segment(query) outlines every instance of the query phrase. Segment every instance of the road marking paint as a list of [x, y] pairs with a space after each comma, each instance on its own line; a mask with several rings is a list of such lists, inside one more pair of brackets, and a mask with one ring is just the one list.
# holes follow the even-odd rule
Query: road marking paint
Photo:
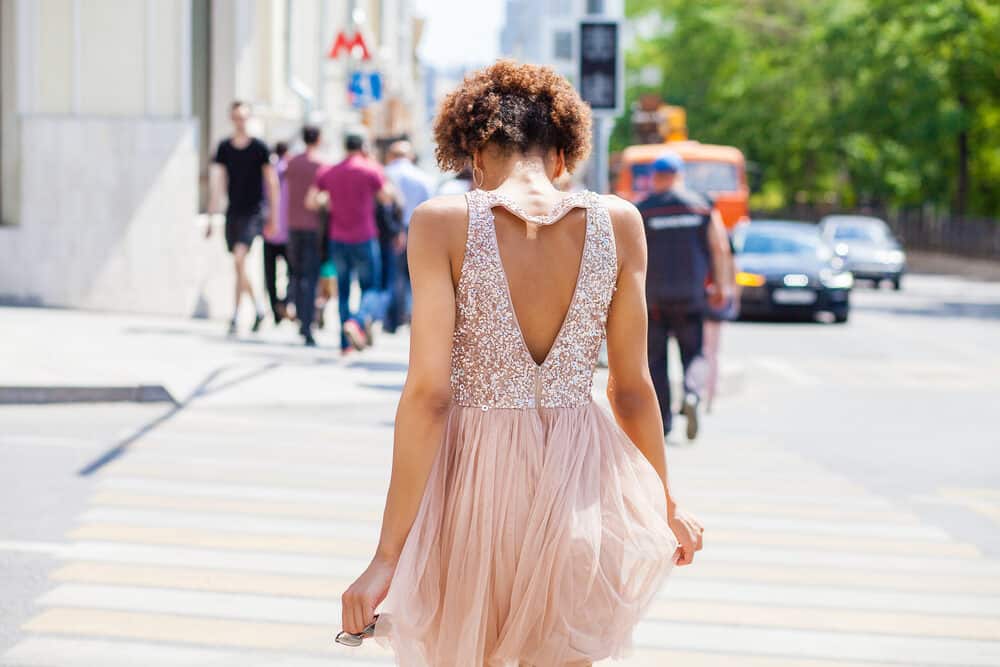
[[686, 601], [681, 606], [670, 600], [657, 599], [650, 607], [647, 619], [698, 623], [698, 622], [746, 626], [900, 635], [946, 637], [965, 639], [993, 640], [1000, 637], [1000, 618], [993, 618], [893, 611], [874, 612], [855, 609], [845, 610], [820, 609], [802, 606], [787, 607], [759, 604], [735, 604], [731, 602], [698, 602]]
[[339, 598], [315, 599], [293, 598], [267, 595], [241, 594], [139, 587], [73, 584], [63, 584], [44, 594], [36, 601], [41, 606], [82, 608], [206, 617], [218, 619], [261, 621], [335, 626], [339, 624], [341, 607]]
[[1000, 664], [1000, 642], [882, 635], [862, 633], [808, 631], [724, 625], [654, 621], [641, 621], [634, 632], [635, 645], [649, 648], [665, 648], [710, 651], [725, 647], [726, 652], [795, 658], [882, 661], [887, 663], [907, 665], [961, 665], [991, 667]]
[[333, 491], [305, 490], [279, 486], [247, 485], [174, 481], [137, 477], [116, 477], [103, 478], [98, 485], [99, 489], [123, 490], [139, 493], [143, 492], [174, 495], [237, 499], [244, 498], [262, 500], [273, 500], [307, 502], [322, 504], [337, 504], [356, 507], [383, 507], [385, 502], [385, 493], [368, 493]]
[[326, 599], [338, 597], [350, 584], [352, 579], [348, 577], [339, 578], [320, 576], [289, 575], [246, 572], [234, 572], [186, 567], [97, 563], [82, 562], [66, 565], [54, 571], [49, 578], [54, 581], [68, 583], [97, 584], [209, 591], [228, 593], [244, 593]]
[[[782, 546], [812, 548], [824, 548], [839, 551], [861, 551], [866, 553], [907, 554], [917, 553], [930, 547], [939, 555], [968, 558], [982, 558], [982, 552], [973, 544], [953, 542], [936, 542], [930, 545], [926, 541], [901, 539], [859, 538], [854, 536], [842, 535], [822, 535], [798, 533], [767, 532], [751, 528], [744, 530], [711, 527], [706, 534], [712, 543], [733, 544], [753, 544], [771, 546]], [[713, 526], [707, 519], [704, 525]]]
[[251, 667], [371, 667], [394, 664], [391, 657], [369, 641], [356, 650], [337, 646], [331, 642], [321, 656], [255, 651], [241, 651], [185, 646], [173, 646], [160, 643], [100, 640], [96, 639], [71, 639], [56, 637], [34, 636], [18, 643], [4, 655], [4, 664], [32, 667], [93, 667], [203, 667], [207, 665]]
[[314, 537], [283, 534], [274, 535], [260, 534], [222, 533], [213, 530], [114, 524], [89, 524], [77, 528], [68, 535], [74, 539], [115, 541], [144, 544], [169, 545], [200, 548], [300, 554], [370, 557], [375, 551], [377, 543], [377, 532], [373, 531], [360, 542], [357, 535], [346, 539], [342, 536]]
[[39, 553], [57, 557], [64, 556], [73, 546], [67, 543], [51, 542], [6, 540], [0, 540], [0, 551], [35, 553]]
[[899, 611], [956, 615], [987, 616], [1000, 616], [1000, 596], [873, 590], [823, 586], [808, 586], [685, 579], [669, 578], [658, 596], [666, 601], [679, 599], [718, 602], [730, 602], [765, 605], [877, 611]]
[[80, 521], [91, 523], [116, 523], [147, 527], [168, 527], [206, 529], [230, 533], [244, 532], [265, 535], [283, 535], [299, 537], [338, 537], [344, 539], [377, 539], [379, 532], [378, 522], [347, 521], [343, 520], [338, 522], [299, 518], [277, 517], [258, 517], [250, 515], [206, 513], [185, 513], [159, 510], [108, 508], [92, 508], [81, 514]]
[[[701, 512], [699, 518], [709, 530], [713, 528], [787, 532], [878, 538], [915, 539], [931, 542], [951, 540], [948, 532], [930, 524], [896, 523], [871, 521], [845, 522], [822, 522], [776, 517], [762, 517], [741, 515], [715, 514]], [[936, 548], [936, 545], [928, 543], [924, 548]]]
[[90, 636], [248, 648], [322, 652], [328, 651], [336, 628], [332, 622], [321, 625], [313, 625], [234, 620], [96, 609], [55, 607], [44, 611], [21, 626], [26, 632], [63, 635]]
[[236, 500], [129, 493], [109, 491], [95, 493], [90, 500], [91, 506], [101, 506], [220, 513], [234, 513], [258, 516], [284, 516], [304, 518], [320, 518], [333, 521], [340, 520], [381, 521], [382, 511], [377, 509], [347, 508], [337, 504], [324, 504], [274, 501]]
[[637, 648], [633, 650], [626, 659], [619, 661], [603, 661], [596, 663], [597, 667], [662, 667], [666, 665], [688, 667], [887, 667], [887, 663], [882, 662], [876, 663], [838, 660], [834, 661], [767, 656], [760, 656], [722, 652], [716, 649], [701, 651], [686, 651], [682, 650]]

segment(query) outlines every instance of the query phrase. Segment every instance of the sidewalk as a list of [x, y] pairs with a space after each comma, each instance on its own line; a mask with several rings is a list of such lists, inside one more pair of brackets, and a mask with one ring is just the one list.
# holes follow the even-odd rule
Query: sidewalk
[[[68, 389], [84, 390], [77, 400], [120, 400], [120, 389], [144, 387], [163, 389], [175, 403], [184, 403], [226, 384], [228, 400], [260, 400], [267, 403], [349, 401], [364, 400], [368, 392], [364, 388], [366, 371], [374, 365], [392, 364], [402, 377], [405, 372], [406, 337], [382, 336], [373, 349], [344, 358], [339, 351], [339, 338], [329, 329], [318, 333], [319, 348], [304, 348], [295, 325], [286, 322], [277, 328], [268, 320], [257, 335], [249, 332], [250, 321], [241, 322], [241, 334], [234, 338], [227, 337], [225, 322], [176, 318], [121, 315], [68, 310], [0, 307], [0, 349], [4, 350], [0, 371], [0, 388], [36, 389], [42, 397], [64, 395]], [[354, 383], [362, 386], [346, 393], [344, 388]], [[302, 374], [311, 376], [299, 383]]]

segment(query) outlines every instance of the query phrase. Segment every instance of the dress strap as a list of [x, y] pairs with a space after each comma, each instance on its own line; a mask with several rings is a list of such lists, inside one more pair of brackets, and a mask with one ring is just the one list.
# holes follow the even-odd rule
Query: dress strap
[[567, 196], [557, 203], [549, 213], [540, 215], [530, 215], [518, 204], [505, 194], [494, 191], [474, 190], [481, 198], [483, 207], [490, 208], [500, 206], [519, 218], [534, 225], [543, 226], [554, 224], [575, 208], [589, 208], [598, 203], [599, 199], [595, 193], [586, 190], [573, 193]]

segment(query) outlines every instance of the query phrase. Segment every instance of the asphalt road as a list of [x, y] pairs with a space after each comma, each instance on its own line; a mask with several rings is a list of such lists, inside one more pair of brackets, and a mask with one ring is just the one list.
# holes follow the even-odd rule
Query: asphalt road
[[[1000, 665], [1000, 285], [945, 277], [911, 276], [902, 293], [857, 288], [850, 324], [736, 323], [726, 326], [723, 342], [727, 384], [697, 443], [669, 446], [668, 459], [681, 499], [707, 523], [706, 550], [693, 567], [676, 571], [636, 632], [636, 653], [621, 665], [735, 665], [799, 667], [886, 665]], [[405, 368], [405, 340], [384, 338], [378, 350], [353, 362], [279, 366], [265, 374], [216, 379], [219, 389], [177, 411], [160, 406], [119, 405], [0, 407], [0, 665], [33, 665], [391, 665], [387, 652], [373, 645], [351, 653], [330, 643], [339, 613], [336, 597], [371, 552], [387, 476], [392, 411]], [[78, 472], [122, 442], [132, 442], [122, 456], [87, 477]], [[311, 386], [323, 388], [324, 402], [307, 401]]]

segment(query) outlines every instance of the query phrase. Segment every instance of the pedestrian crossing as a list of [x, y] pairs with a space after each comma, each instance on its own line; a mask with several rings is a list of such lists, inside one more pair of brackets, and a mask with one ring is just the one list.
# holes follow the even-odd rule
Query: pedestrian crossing
[[[90, 500], [54, 555], [57, 563], [20, 640], [0, 658], [2, 665], [29, 667], [203, 666], [368, 667], [394, 664], [388, 650], [371, 641], [355, 650], [332, 643], [339, 624], [339, 594], [365, 566], [377, 539], [391, 453], [391, 396], [386, 396], [371, 420], [328, 422], [315, 415], [302, 424], [288, 423], [281, 409], [262, 409], [250, 417], [236, 417], [218, 406], [193, 406], [134, 445], [127, 455], [102, 471]], [[890, 665], [1000, 665], [1000, 562], [893, 502], [778, 445], [746, 438], [738, 442], [708, 435], [695, 447], [670, 449], [667, 456], [678, 495], [706, 525], [706, 545], [692, 567], [676, 569], [637, 628], [632, 652], [618, 664], [625, 666], [872, 667]], [[988, 490], [942, 489], [940, 498], [1000, 511], [1000, 494]]]

